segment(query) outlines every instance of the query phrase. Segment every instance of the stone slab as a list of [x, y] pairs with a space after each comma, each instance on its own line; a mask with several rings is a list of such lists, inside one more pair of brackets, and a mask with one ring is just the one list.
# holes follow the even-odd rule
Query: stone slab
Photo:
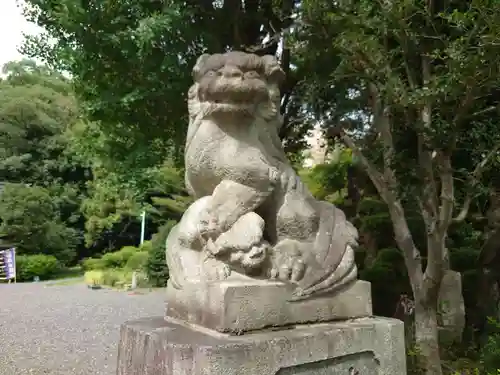
[[235, 336], [167, 320], [162, 317], [143, 319], [126, 323], [121, 327], [121, 340], [119, 346], [117, 375], [298, 375], [406, 375], [406, 364], [403, 323], [399, 320], [382, 318], [363, 318], [350, 321], [297, 326], [290, 329], [275, 331], [270, 330]]
[[270, 327], [280, 327], [292, 324], [324, 322], [372, 316], [371, 283], [359, 280], [346, 288], [335, 293], [301, 301], [290, 302], [292, 287], [284, 283], [254, 280], [249, 281], [229, 281], [214, 283], [193, 283], [181, 290], [174, 289], [170, 284], [167, 289], [166, 316], [222, 332], [233, 332], [240, 333]]
[[438, 299], [438, 304], [440, 311], [438, 318], [440, 340], [445, 344], [449, 345], [454, 342], [460, 342], [462, 338], [463, 332], [466, 324], [465, 319], [465, 307], [462, 289], [462, 278], [460, 273], [452, 270], [446, 270], [442, 279]]

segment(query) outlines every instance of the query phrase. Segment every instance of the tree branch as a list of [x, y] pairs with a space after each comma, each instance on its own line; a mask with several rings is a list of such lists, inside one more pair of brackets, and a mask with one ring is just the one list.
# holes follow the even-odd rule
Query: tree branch
[[384, 174], [385, 179], [389, 186], [389, 189], [394, 190], [397, 185], [397, 180], [394, 172], [392, 168], [392, 164], [394, 153], [394, 145], [392, 136], [391, 127], [388, 116], [389, 108], [385, 107], [381, 99], [377, 88], [375, 84], [371, 83], [369, 85], [370, 93], [372, 97], [372, 105], [373, 123], [375, 128], [380, 135], [384, 148], [383, 156]]
[[387, 184], [382, 173], [378, 171], [376, 167], [364, 156], [361, 150], [349, 136], [342, 129], [340, 132], [340, 137], [344, 144], [351, 149], [355, 156], [359, 158], [360, 162], [366, 171], [382, 198], [385, 200], [390, 192]]
[[436, 157], [439, 170], [439, 177], [441, 182], [441, 186], [439, 214], [439, 219], [435, 228], [427, 235], [428, 253], [428, 260], [424, 275], [424, 289], [428, 292], [428, 297], [431, 301], [438, 296], [441, 279], [442, 279], [444, 270], [449, 268], [448, 252], [445, 245], [445, 241], [449, 226], [452, 220], [452, 216], [454, 199], [454, 187], [453, 174], [451, 164], [451, 157], [450, 152], [439, 152]]
[[452, 168], [451, 163], [451, 157], [449, 153], [440, 153], [438, 156], [439, 168], [440, 166], [439, 174], [441, 185], [441, 205], [439, 215], [439, 235], [443, 237], [446, 235], [449, 226], [452, 220], [453, 207], [454, 203], [454, 185]]
[[[422, 181], [422, 186], [421, 209], [424, 220], [429, 231], [434, 231], [438, 218], [438, 201], [436, 181], [434, 173], [432, 150], [427, 148], [426, 133], [431, 127], [432, 123], [432, 106], [428, 99], [420, 112], [420, 124], [418, 134], [418, 155]], [[431, 62], [429, 56], [423, 55], [421, 59], [422, 61], [422, 77], [424, 86], [428, 84], [431, 78]]]
[[423, 277], [420, 253], [416, 247], [407, 223], [403, 207], [401, 203], [394, 194], [381, 172], [363, 155], [362, 151], [348, 135], [341, 129], [340, 137], [347, 147], [349, 147], [352, 151], [359, 159], [362, 165], [382, 198], [388, 207], [392, 222], [396, 241], [399, 247], [403, 251], [405, 261], [410, 279], [414, 287], [421, 285], [421, 281]]
[[[476, 167], [471, 176], [470, 180], [470, 184], [474, 184], [476, 182], [480, 179], [485, 168], [492, 158], [496, 155], [500, 148], [500, 141], [495, 146], [483, 159]], [[461, 210], [457, 216], [451, 221], [454, 223], [459, 223], [463, 221], [467, 217], [470, 207], [472, 200], [472, 193], [468, 192], [465, 199]]]

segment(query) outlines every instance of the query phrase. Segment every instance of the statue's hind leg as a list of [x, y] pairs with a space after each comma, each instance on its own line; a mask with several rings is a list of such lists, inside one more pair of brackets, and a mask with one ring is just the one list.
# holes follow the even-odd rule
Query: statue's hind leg
[[281, 200], [276, 196], [274, 201], [267, 204], [258, 211], [264, 212], [268, 234], [268, 236], [275, 245], [272, 250], [271, 265], [269, 276], [284, 281], [289, 281], [295, 283], [299, 282], [303, 278], [307, 268], [321, 268], [321, 266], [316, 264], [313, 255], [314, 239], [317, 233], [319, 218], [315, 210], [309, 204], [308, 197], [295, 191], [292, 191], [285, 194]]
[[295, 191], [291, 191], [286, 193], [281, 204], [276, 213], [276, 231], [278, 240], [287, 239], [291, 239], [303, 242], [308, 242], [313, 240], [318, 230], [320, 217], [315, 207], [311, 205], [310, 198]]

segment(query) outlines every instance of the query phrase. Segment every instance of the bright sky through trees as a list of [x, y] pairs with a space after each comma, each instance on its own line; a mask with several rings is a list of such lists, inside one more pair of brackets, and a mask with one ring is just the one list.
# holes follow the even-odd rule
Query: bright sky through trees
[[2, 66], [9, 61], [22, 59], [23, 57], [18, 51], [18, 47], [22, 44], [23, 38], [23, 33], [36, 34], [40, 32], [40, 28], [35, 25], [28, 22], [24, 19], [20, 5], [23, 5], [23, 0], [0, 0], [0, 66]]

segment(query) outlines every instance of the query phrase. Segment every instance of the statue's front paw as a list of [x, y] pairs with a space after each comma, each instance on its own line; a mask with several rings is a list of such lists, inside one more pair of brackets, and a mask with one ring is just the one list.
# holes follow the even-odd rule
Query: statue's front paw
[[231, 268], [226, 264], [222, 262], [212, 258], [208, 258], [204, 263], [205, 275], [208, 276], [208, 281], [222, 281], [227, 279], [231, 274]]
[[270, 279], [277, 279], [286, 282], [291, 282], [296, 283], [300, 281], [303, 277], [305, 272], [305, 266], [304, 262], [300, 256], [295, 256], [292, 254], [282, 254], [274, 259], [270, 273]]
[[217, 219], [214, 217], [209, 217], [211, 218], [207, 218], [200, 221], [201, 224], [198, 229], [200, 235], [204, 240], [205, 241], [212, 239], [212, 240], [216, 239], [219, 235], [221, 231], [220, 230], [220, 226]]
[[268, 173], [269, 171], [269, 179], [272, 184], [276, 184], [280, 179], [281, 175], [280, 171], [276, 168], [274, 167], [270, 167]]
[[218, 267], [217, 272], [218, 281], [219, 280], [226, 280], [231, 274], [231, 268], [226, 264], [221, 265], [223, 266]]

